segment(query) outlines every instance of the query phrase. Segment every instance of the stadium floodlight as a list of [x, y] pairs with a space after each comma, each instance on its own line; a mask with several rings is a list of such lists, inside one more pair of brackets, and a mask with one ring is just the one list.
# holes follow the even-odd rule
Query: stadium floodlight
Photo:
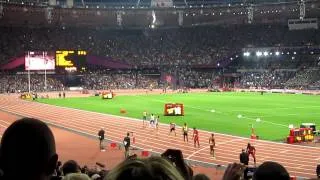
[[258, 51], [256, 52], [256, 56], [260, 57], [261, 55], [262, 57], [262, 52]]
[[268, 56], [269, 54], [266, 50], [263, 54], [264, 56]]
[[292, 53], [295, 55], [296, 55], [296, 52]]
[[250, 52], [245, 52], [244, 51], [243, 56], [247, 57], [250, 56]]
[[275, 53], [276, 56], [279, 56], [280, 54], [279, 50], [278, 52], [277, 50]]

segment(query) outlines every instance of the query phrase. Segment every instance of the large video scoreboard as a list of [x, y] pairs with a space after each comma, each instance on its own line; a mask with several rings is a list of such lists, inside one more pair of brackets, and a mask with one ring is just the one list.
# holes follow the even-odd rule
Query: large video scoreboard
[[40, 51], [27, 51], [25, 55], [25, 70], [53, 70], [55, 69], [55, 65], [54, 52]]
[[57, 51], [56, 52], [56, 66], [59, 67], [75, 67], [80, 68], [85, 67], [86, 62], [86, 58], [87, 52], [82, 50], [59, 50]]

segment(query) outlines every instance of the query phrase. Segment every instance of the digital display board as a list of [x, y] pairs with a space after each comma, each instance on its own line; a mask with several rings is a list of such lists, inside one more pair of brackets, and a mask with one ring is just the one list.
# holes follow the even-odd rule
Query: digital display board
[[56, 66], [61, 67], [82, 67], [85, 65], [86, 61], [86, 57], [87, 53], [86, 51], [78, 50], [79, 51], [71, 50], [58, 50], [60, 51], [56, 51]]
[[25, 55], [25, 70], [54, 70], [55, 68], [55, 59], [54, 52], [40, 51], [27, 51]]

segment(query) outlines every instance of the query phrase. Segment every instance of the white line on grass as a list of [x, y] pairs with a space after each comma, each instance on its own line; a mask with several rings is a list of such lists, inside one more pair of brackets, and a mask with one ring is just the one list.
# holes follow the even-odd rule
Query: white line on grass
[[[210, 147], [207, 146], [205, 147], [200, 149], [189, 155], [186, 159], [190, 159], [192, 157], [196, 154]], [[232, 139], [234, 140], [225, 141], [221, 143], [217, 143], [216, 146], [227, 144], [232, 142], [244, 140], [242, 139]]]
[[[263, 120], [263, 122], [279, 126], [286, 127], [286, 128], [289, 126], [287, 125], [276, 123], [269, 121]], [[188, 107], [194, 109], [206, 111], [211, 112], [211, 110], [201, 108], [187, 105], [184, 105], [184, 107]], [[151, 100], [157, 102], [166, 103], [167, 101], [155, 99], [152, 98]], [[216, 113], [227, 114], [231, 114], [228, 112], [223, 112], [217, 111], [215, 110]], [[256, 120], [255, 118], [245, 117], [244, 117], [245, 119]], [[136, 95], [134, 96], [140, 97], [147, 98], [147, 97]], [[150, 100], [149, 97], [148, 99]], [[233, 109], [232, 111], [234, 111]], [[248, 112], [250, 112], [249, 110]], [[241, 113], [241, 110], [240, 111]]]

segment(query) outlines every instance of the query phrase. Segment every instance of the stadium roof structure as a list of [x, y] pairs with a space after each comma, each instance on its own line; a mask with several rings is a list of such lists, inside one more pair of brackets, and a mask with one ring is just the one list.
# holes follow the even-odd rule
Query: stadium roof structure
[[[248, 23], [248, 8], [253, 5], [244, 4], [227, 6], [229, 5], [206, 7], [197, 6], [158, 8], [126, 7], [110, 7], [102, 4], [96, 3], [86, 5], [72, 8], [64, 8], [60, 6], [48, 7], [50, 6], [37, 6], [28, 4], [25, 2], [22, 4], [16, 4], [6, 3], [2, 4], [2, 14], [0, 18], [0, 26], [24, 26], [28, 25], [32, 27], [63, 27], [70, 27], [74, 26], [78, 27], [121, 28], [150, 28], [154, 27], [159, 28], [186, 27], [209, 25], [241, 24]], [[253, 23], [258, 24], [263, 23], [267, 24], [274, 23], [287, 24], [288, 19], [299, 19], [299, 6], [297, 2], [290, 2], [283, 3], [275, 3], [254, 5], [253, 14], [254, 14]], [[306, 1], [305, 5], [306, 13], [306, 17], [319, 17], [320, 1]], [[153, 18], [152, 13], [156, 19], [155, 24], [152, 24]]]
[[[172, 0], [172, 5], [176, 7], [191, 7], [189, 6], [198, 7], [208, 7], [221, 6], [225, 5], [226, 6], [246, 4], [280, 4], [297, 3], [297, 0], [205, 0], [201, 1], [193, 0]], [[82, 6], [83, 5], [104, 5], [108, 7], [141, 7], [146, 8], [151, 7], [152, 1], [169, 1], [167, 0], [74, 0], [74, 4]], [[19, 4], [45, 5], [49, 5], [49, 0], [0, 0], [0, 3]], [[57, 0], [57, 6], [65, 4], [65, 1]], [[317, 1], [315, 0], [304, 0], [307, 2]]]

